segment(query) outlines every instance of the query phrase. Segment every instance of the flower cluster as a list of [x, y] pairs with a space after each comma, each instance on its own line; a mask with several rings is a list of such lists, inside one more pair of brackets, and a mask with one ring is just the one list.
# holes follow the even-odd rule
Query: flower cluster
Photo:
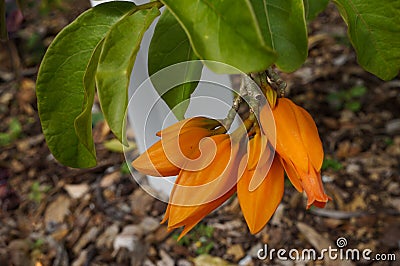
[[177, 176], [163, 221], [168, 221], [168, 229], [184, 227], [181, 238], [208, 214], [227, 200], [236, 192], [243, 214], [251, 233], [257, 233], [262, 229], [271, 217], [282, 199], [284, 191], [284, 170], [296, 189], [307, 194], [307, 209], [311, 206], [323, 207], [330, 198], [325, 194], [321, 180], [320, 171], [324, 154], [316, 126], [309, 113], [286, 98], [278, 98], [270, 113], [267, 105], [260, 111], [260, 123], [250, 117], [230, 135], [218, 120], [202, 117], [196, 117], [183, 120], [157, 133], [161, 139], [131, 163], [133, 167], [142, 173], [153, 176]]

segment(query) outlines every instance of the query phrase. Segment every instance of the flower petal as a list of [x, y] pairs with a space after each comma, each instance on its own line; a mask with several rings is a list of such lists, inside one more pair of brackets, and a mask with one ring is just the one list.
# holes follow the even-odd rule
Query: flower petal
[[304, 146], [302, 137], [298, 123], [296, 114], [295, 110], [295, 105], [289, 100], [285, 98], [279, 98], [276, 107], [272, 110], [275, 120], [277, 136], [276, 150], [282, 158], [286, 161], [291, 161], [295, 163], [297, 168], [303, 170], [305, 173], [308, 169], [308, 155], [306, 147]]
[[[266, 174], [269, 171], [274, 159], [274, 152], [268, 144], [266, 139], [264, 135], [260, 138], [260, 142], [255, 144], [255, 145], [260, 147], [261, 151], [260, 152], [257, 156], [250, 156], [249, 159], [247, 169], [249, 171], [260, 171], [259, 168], [262, 168], [262, 173]], [[253, 177], [250, 182], [248, 187], [249, 191], [253, 191], [254, 190], [264, 181], [265, 175], [253, 175]], [[251, 166], [254, 165], [253, 169]]]
[[268, 141], [266, 136], [260, 132], [260, 133], [255, 134], [254, 138], [250, 139], [248, 143], [248, 162], [247, 167], [249, 170], [253, 170], [257, 167], [259, 167], [269, 161], [271, 152], [270, 148], [268, 144]]
[[261, 134], [255, 134], [254, 138], [250, 139], [248, 143], [248, 166], [247, 166], [249, 170], [254, 170], [254, 169], [257, 165], [259, 161], [259, 159], [261, 152], [262, 147], [261, 146]]
[[[322, 165], [323, 157], [324, 155], [322, 145], [316, 125], [310, 114], [303, 108], [297, 105], [287, 98], [278, 99], [276, 107], [272, 110], [275, 120], [277, 135], [276, 151], [282, 156], [285, 161], [291, 161], [297, 165], [295, 166], [305, 172], [306, 172], [308, 167], [308, 162], [307, 158], [311, 159], [312, 165], [319, 171]], [[261, 112], [261, 122], [264, 128], [264, 124], [272, 122], [267, 122], [267, 112]], [[270, 134], [267, 130], [266, 135]]]
[[265, 134], [268, 140], [272, 145], [275, 149], [276, 143], [276, 127], [274, 115], [270, 108], [268, 104], [266, 104], [261, 108], [260, 115], [260, 126], [262, 130]]
[[315, 171], [313, 167], [310, 164], [310, 171], [309, 173], [304, 175], [302, 179], [302, 185], [307, 195], [307, 207], [308, 209], [311, 205], [315, 205], [317, 207], [324, 207], [326, 203], [330, 200], [330, 197], [325, 194], [320, 173]]
[[[217, 152], [215, 158], [210, 165], [200, 171], [190, 171], [182, 170], [179, 175], [175, 187], [174, 193], [170, 198], [170, 204], [172, 205], [170, 209], [168, 225], [173, 226], [181, 223], [197, 213], [201, 209], [203, 205], [213, 201], [219, 198], [236, 186], [237, 178], [238, 174], [243, 172], [243, 169], [239, 169], [239, 163], [243, 153], [239, 142], [234, 142], [231, 146], [231, 140], [227, 139], [217, 144]], [[182, 208], [178, 206], [187, 206], [187, 208]], [[218, 136], [213, 136], [209, 138], [215, 138]]]
[[[296, 105], [297, 108], [293, 108], [296, 114], [297, 119], [300, 130], [301, 137], [305, 147], [308, 151], [309, 157], [311, 161], [314, 168], [318, 171], [320, 170], [323, 162], [324, 154], [321, 140], [319, 136], [318, 130], [314, 121], [310, 114], [306, 110], [301, 107]], [[295, 105], [294, 102], [290, 104]]]
[[[237, 167], [235, 168], [235, 161], [234, 157], [231, 158], [230, 140], [228, 139], [220, 143], [217, 144], [217, 153], [213, 162], [203, 170], [199, 171], [190, 171], [182, 170], [179, 175], [174, 187], [174, 192], [170, 198], [170, 202], [171, 206], [169, 216], [169, 226], [172, 226], [185, 220], [196, 213], [201, 206], [220, 197], [230, 190], [236, 183], [236, 176], [232, 176], [233, 173], [237, 173]], [[184, 208], [179, 206], [187, 206]]]
[[156, 135], [160, 137], [162, 136], [166, 136], [170, 134], [181, 134], [185, 131], [190, 128], [199, 128], [212, 129], [220, 125], [221, 125], [219, 121], [214, 119], [209, 118], [199, 116], [201, 117], [194, 117], [182, 120], [156, 133]]
[[297, 191], [302, 192], [303, 192], [303, 187], [301, 182], [301, 178], [298, 174], [297, 170], [294, 165], [291, 161], [286, 161], [281, 158], [283, 157], [280, 157], [280, 161], [289, 179], [294, 187], [295, 187]]
[[[260, 231], [270, 219], [280, 202], [282, 198], [284, 190], [284, 177], [283, 168], [278, 158], [275, 158], [271, 167], [267, 174], [266, 173], [268, 165], [264, 165], [263, 167], [257, 168], [253, 171], [249, 170], [245, 171], [243, 175], [239, 180], [237, 186], [238, 199], [244, 216], [251, 233], [254, 234]], [[255, 190], [250, 191], [249, 186], [252, 179], [260, 175], [265, 179]]]
[[[236, 187], [235, 185], [232, 189], [225, 194], [219, 198], [213, 201], [203, 205], [199, 206], [198, 207], [195, 213], [186, 219], [181, 221], [181, 222], [174, 225], [169, 226], [170, 229], [177, 228], [183, 226], [184, 226], [184, 229], [180, 235], [178, 239], [179, 240], [207, 215], [213, 211], [220, 206], [233, 195], [236, 191]], [[180, 206], [180, 208], [191, 208], [188, 206]]]
[[131, 163], [135, 169], [144, 174], [154, 176], [170, 176], [177, 175], [182, 167], [188, 160], [192, 160], [196, 158], [200, 155], [199, 144], [202, 139], [211, 135], [212, 131], [202, 128], [191, 128], [182, 134], [178, 135], [168, 134], [167, 136], [163, 136], [161, 140], [157, 142], [135, 160]]
[[152, 176], [171, 176], [179, 174], [180, 169], [169, 161], [164, 152], [161, 141], [158, 141], [145, 152], [143, 153], [137, 158], [132, 162], [132, 166], [138, 171], [144, 174]]
[[175, 136], [170, 134], [166, 137], [162, 137], [161, 142], [163, 146], [163, 151], [168, 160], [178, 168], [183, 168], [188, 161], [193, 160], [199, 157], [201, 153], [199, 147], [200, 141], [205, 138], [211, 135], [212, 131], [202, 128], [191, 128], [180, 134]]

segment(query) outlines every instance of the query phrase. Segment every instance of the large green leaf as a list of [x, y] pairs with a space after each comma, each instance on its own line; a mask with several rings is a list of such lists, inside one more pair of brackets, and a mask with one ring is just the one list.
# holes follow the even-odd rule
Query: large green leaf
[[38, 108], [44, 134], [50, 150], [57, 160], [66, 165], [73, 167], [90, 167], [95, 165], [96, 161], [94, 149], [81, 143], [74, 129], [75, 118], [81, 113], [84, 99], [83, 79], [87, 65], [97, 44], [101, 41], [112, 25], [133, 8], [134, 4], [126, 2], [110, 2], [95, 7], [87, 11], [60, 32], [48, 49], [40, 67], [37, 82], [37, 88]]
[[302, 0], [251, 0], [251, 2], [255, 11], [265, 42], [277, 52], [278, 56], [276, 64], [281, 70], [288, 72], [294, 71], [300, 67], [306, 59], [308, 50], [306, 22], [304, 16], [304, 8]]
[[120, 141], [126, 143], [123, 139], [123, 124], [128, 101], [128, 88], [130, 80], [130, 76], [143, 35], [153, 21], [160, 13], [157, 7], [152, 7], [154, 8], [138, 10], [132, 14], [129, 14], [114, 25], [105, 38], [102, 51], [100, 57], [96, 77], [96, 83], [101, 107], [105, 118], [109, 125], [111, 130]]
[[[228, 64], [241, 70], [246, 73], [264, 70], [272, 64], [276, 59], [276, 55], [272, 49], [266, 44], [255, 16], [254, 11], [249, 0], [237, 0], [233, 1], [215, 0], [211, 1], [207, 0], [198, 0], [194, 1], [182, 0], [161, 0], [175, 16], [186, 32], [190, 40], [192, 46], [195, 52], [201, 59], [208, 60], [212, 60]], [[233, 71], [220, 65], [207, 64], [214, 71], [220, 73]]]
[[348, 35], [356, 51], [359, 64], [368, 71], [385, 80], [389, 80], [395, 77], [399, 73], [400, 67], [400, 1], [396, 0], [383, 0], [379, 1], [373, 0], [335, 0], [334, 2], [338, 7], [340, 13], [348, 26]]
[[95, 90], [95, 76], [100, 55], [103, 44], [103, 40], [100, 41], [92, 55], [83, 78], [84, 92], [83, 110], [79, 116], [75, 120], [75, 131], [81, 143], [86, 146], [89, 151], [93, 151], [94, 154], [95, 151], [92, 133], [92, 107], [94, 102]]
[[305, 14], [307, 22], [308, 21], [310, 21], [316, 18], [320, 12], [324, 11], [326, 8], [329, 2], [329, 0], [303, 0], [304, 4]]
[[[189, 40], [185, 32], [173, 15], [166, 9], [161, 16], [157, 24], [150, 44], [148, 58], [148, 70], [150, 76], [167, 67], [182, 62], [199, 59], [192, 50]], [[156, 80], [152, 79], [155, 88], [162, 98], [173, 111], [175, 115], [179, 120], [183, 119], [189, 103], [190, 96], [197, 87], [198, 82], [187, 82], [172, 88], [166, 88], [163, 82], [157, 78]], [[202, 69], [202, 64], [187, 64], [187, 68], [181, 73], [183, 81], [200, 80]]]

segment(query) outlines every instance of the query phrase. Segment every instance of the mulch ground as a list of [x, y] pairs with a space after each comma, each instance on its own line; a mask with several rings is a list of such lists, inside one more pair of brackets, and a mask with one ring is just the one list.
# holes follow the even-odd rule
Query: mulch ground
[[[35, 80], [39, 63], [44, 51], [58, 31], [88, 6], [84, 3], [77, 5], [62, 4], [53, 11], [32, 9], [12, 34], [9, 42], [0, 44], [0, 265], [246, 265], [400, 265], [400, 120], [400, 79], [384, 82], [358, 67], [355, 54], [346, 37], [346, 27], [332, 6], [310, 25], [310, 44], [309, 57], [303, 67], [294, 73], [281, 75], [289, 85], [287, 95], [297, 103], [305, 107], [315, 118], [324, 145], [326, 157], [322, 174], [327, 193], [334, 199], [323, 209], [305, 209], [305, 198], [288, 183], [282, 203], [268, 225], [258, 235], [251, 235], [241, 214], [237, 199], [233, 197], [227, 204], [208, 216], [184, 239], [177, 243], [178, 231], [167, 232], [166, 226], [159, 224], [167, 205], [153, 198], [135, 183], [126, 167], [123, 154], [111, 151], [105, 143], [113, 137], [100, 115], [93, 130], [99, 165], [91, 169], [71, 169], [57, 163], [49, 151], [42, 135], [37, 110], [35, 91]], [[269, 249], [296, 249], [300, 251], [310, 248], [319, 251], [329, 246], [337, 248], [337, 239], [342, 237], [347, 241], [346, 248], [363, 250], [371, 249], [373, 254], [395, 254], [397, 262], [321, 260], [303, 261], [282, 260], [278, 258], [259, 260], [256, 252], [267, 243]]]

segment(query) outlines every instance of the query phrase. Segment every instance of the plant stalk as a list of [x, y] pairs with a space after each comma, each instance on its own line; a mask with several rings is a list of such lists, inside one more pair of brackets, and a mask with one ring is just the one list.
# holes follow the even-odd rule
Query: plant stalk
[[287, 83], [280, 78], [279, 74], [272, 69], [272, 67], [269, 67], [266, 71], [266, 73], [271, 82], [271, 83], [275, 83], [277, 86], [277, 92], [278, 92], [280, 97], [284, 97], [285, 95], [285, 90], [287, 86]]
[[136, 9], [137, 10], [149, 9], [155, 7], [157, 7], [159, 10], [163, 5], [164, 4], [159, 1], [154, 1], [140, 5], [137, 6]]
[[234, 99], [232, 106], [228, 113], [226, 118], [221, 121], [221, 123], [227, 132], [230, 128], [233, 122], [239, 108], [242, 101], [242, 98], [240, 94], [237, 94]]

